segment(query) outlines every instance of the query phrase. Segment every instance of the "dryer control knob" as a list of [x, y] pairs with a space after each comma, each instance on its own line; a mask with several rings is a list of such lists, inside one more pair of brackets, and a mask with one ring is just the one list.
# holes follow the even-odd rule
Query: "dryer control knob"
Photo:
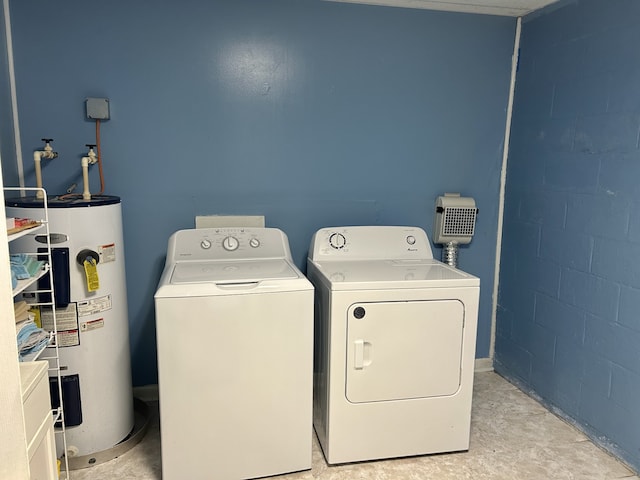
[[414, 245], [416, 242], [416, 238], [412, 235], [408, 235], [410, 236], [407, 236], [406, 240], [409, 245]]
[[329, 238], [329, 244], [335, 249], [341, 249], [345, 247], [346, 243], [346, 239], [343, 234], [339, 233], [333, 233]]
[[232, 236], [227, 236], [222, 242], [222, 244], [223, 248], [227, 251], [233, 251], [237, 250], [239, 246], [239, 242], [238, 239]]
[[256, 248], [260, 246], [260, 242], [258, 238], [251, 238], [249, 242], [249, 245], [254, 248]]

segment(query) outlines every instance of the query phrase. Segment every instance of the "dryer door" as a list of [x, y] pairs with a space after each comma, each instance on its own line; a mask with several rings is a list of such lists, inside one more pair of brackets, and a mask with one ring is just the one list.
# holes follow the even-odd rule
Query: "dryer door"
[[358, 403], [454, 395], [458, 391], [460, 383], [464, 317], [464, 306], [459, 300], [433, 300], [427, 301], [384, 302], [359, 303], [349, 306], [347, 323], [346, 396], [350, 402]]

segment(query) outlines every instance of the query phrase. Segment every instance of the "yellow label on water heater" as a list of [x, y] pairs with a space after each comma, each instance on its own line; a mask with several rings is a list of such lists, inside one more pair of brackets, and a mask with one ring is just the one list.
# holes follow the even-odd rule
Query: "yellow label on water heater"
[[94, 258], [88, 257], [84, 262], [84, 266], [85, 274], [87, 285], [87, 291], [92, 292], [97, 291], [100, 287], [99, 282], [99, 278], [97, 270], [97, 264]]

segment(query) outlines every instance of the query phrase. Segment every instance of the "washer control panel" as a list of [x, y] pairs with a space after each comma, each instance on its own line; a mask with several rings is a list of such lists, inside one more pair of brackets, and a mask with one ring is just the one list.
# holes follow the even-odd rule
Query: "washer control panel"
[[424, 230], [418, 227], [386, 226], [358, 226], [354, 227], [344, 227], [324, 228], [317, 231], [313, 238], [309, 253], [309, 257], [313, 260], [332, 260], [389, 259], [429, 259], [433, 258], [430, 242]]
[[287, 237], [281, 230], [274, 228], [249, 228], [236, 227], [232, 228], [210, 228], [183, 230], [176, 232], [170, 237], [167, 257], [167, 261], [200, 260], [233, 259], [279, 258], [290, 258], [290, 251]]

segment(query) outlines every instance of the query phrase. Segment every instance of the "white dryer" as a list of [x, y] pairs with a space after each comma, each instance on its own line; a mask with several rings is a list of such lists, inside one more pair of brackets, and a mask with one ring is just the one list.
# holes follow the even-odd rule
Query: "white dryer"
[[287, 238], [281, 230], [270, 228], [213, 228], [179, 231], [170, 236], [165, 267], [155, 297], [163, 480], [245, 479], [268, 476], [311, 468], [313, 325], [313, 287], [293, 263]]
[[416, 227], [365, 226], [320, 229], [313, 237], [309, 252], [307, 275], [316, 288], [316, 340], [314, 398], [314, 426], [327, 461], [331, 464], [444, 452], [468, 450], [479, 295], [479, 278], [434, 260], [426, 232]]

